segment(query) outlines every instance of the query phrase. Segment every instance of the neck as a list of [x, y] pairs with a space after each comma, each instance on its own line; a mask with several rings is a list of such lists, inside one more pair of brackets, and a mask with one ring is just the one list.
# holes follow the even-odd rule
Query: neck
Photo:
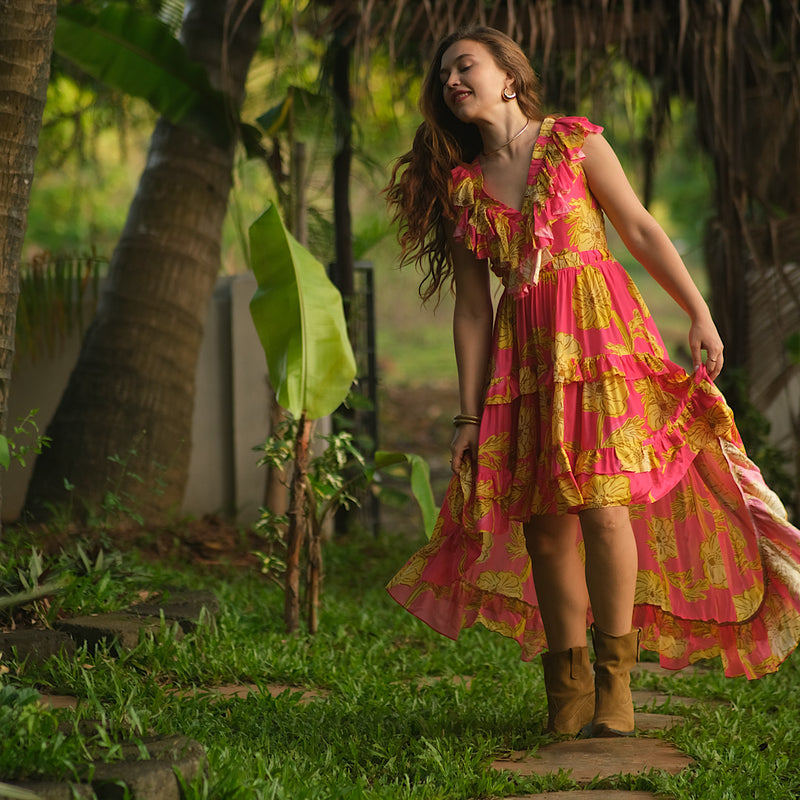
[[523, 135], [530, 125], [530, 119], [524, 118], [516, 120], [508, 126], [504, 138], [498, 138], [494, 143], [490, 143], [490, 139], [495, 138], [487, 136], [484, 140], [484, 147], [482, 153], [484, 157], [491, 155], [500, 151], [511, 145], [514, 141]]

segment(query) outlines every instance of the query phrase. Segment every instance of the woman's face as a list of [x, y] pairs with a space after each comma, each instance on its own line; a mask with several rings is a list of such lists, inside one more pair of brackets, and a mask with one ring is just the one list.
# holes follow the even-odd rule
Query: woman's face
[[456, 41], [445, 51], [441, 59], [440, 76], [443, 87], [443, 96], [445, 103], [455, 116], [464, 122], [473, 123], [494, 118], [499, 106], [503, 105], [502, 94], [504, 88], [513, 88], [513, 77], [497, 65], [489, 50], [483, 44], [467, 39]]

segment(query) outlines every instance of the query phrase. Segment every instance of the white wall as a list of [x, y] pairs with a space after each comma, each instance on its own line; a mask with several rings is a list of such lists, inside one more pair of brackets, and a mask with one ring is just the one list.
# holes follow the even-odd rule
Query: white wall
[[[257, 518], [264, 492], [265, 470], [256, 466], [258, 455], [253, 449], [263, 442], [269, 434], [270, 394], [265, 357], [249, 313], [249, 302], [256, 289], [255, 277], [249, 274], [219, 278], [209, 307], [197, 370], [189, 476], [182, 509], [185, 515], [200, 516], [209, 513], [234, 511], [240, 521], [249, 522]], [[9, 402], [9, 429], [32, 408], [39, 409], [35, 420], [43, 433], [55, 410], [79, 353], [80, 338], [77, 333], [65, 341], [57, 358], [42, 356], [36, 362], [24, 361], [15, 365]], [[22, 507], [32, 468], [32, 460], [23, 468], [15, 462], [3, 477], [3, 520], [16, 520]]]

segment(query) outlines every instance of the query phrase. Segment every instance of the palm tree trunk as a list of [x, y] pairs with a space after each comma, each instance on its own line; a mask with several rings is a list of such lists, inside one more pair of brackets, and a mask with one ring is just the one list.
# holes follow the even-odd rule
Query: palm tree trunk
[[[180, 509], [188, 472], [195, 385], [194, 378], [207, 308], [220, 267], [221, 234], [232, 178], [235, 137], [224, 147], [162, 119], [156, 125], [147, 160], [122, 234], [113, 255], [105, 288], [70, 381], [48, 430], [53, 445], [38, 458], [26, 500], [26, 514], [35, 518], [46, 516], [46, 508], [66, 500], [65, 479], [74, 485], [77, 497], [91, 509], [107, 507], [109, 489], [115, 496], [113, 500], [151, 522], [160, 522]], [[191, 57], [205, 65], [214, 85], [228, 92], [233, 107], [241, 105], [248, 68], [261, 34], [260, 10], [264, 0], [194, 0], [186, 3], [181, 37]]]
[[[0, 52], [3, 58], [0, 73], [0, 433], [6, 433], [8, 400], [14, 351], [14, 339], [19, 288], [19, 263], [27, 222], [27, 214], [39, 136], [48, 83], [56, 15], [56, 0], [9, 0], [0, 6]], [[0, 489], [0, 508], [2, 504], [2, 493]]]

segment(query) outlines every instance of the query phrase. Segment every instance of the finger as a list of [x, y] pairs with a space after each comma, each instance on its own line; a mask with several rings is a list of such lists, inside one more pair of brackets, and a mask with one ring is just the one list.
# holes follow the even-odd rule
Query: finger
[[692, 362], [694, 371], [698, 370], [702, 363], [701, 351], [701, 347], [699, 343], [694, 342], [690, 342], [690, 349], [692, 358]]
[[713, 380], [720, 374], [723, 364], [723, 358], [721, 353], [716, 356], [709, 356], [706, 361], [706, 368], [710, 378]]

